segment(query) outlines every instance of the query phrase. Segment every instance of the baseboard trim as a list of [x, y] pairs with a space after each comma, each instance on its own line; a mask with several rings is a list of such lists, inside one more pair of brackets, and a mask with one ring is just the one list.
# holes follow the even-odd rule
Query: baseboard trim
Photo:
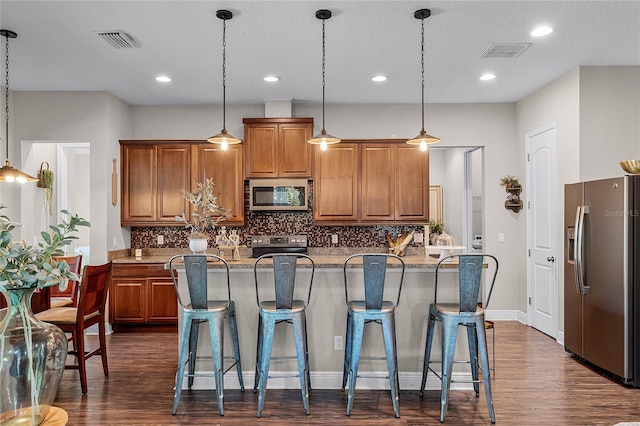
[[497, 321], [517, 321], [526, 324], [526, 313], [516, 310], [486, 310], [485, 314], [486, 320]]

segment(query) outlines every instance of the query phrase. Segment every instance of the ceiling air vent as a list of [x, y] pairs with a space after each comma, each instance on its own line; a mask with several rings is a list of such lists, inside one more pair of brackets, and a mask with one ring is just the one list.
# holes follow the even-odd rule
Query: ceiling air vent
[[528, 43], [504, 43], [502, 44], [491, 44], [481, 55], [481, 57], [490, 58], [514, 58], [518, 56], [532, 44]]
[[114, 48], [119, 49], [138, 48], [139, 46], [133, 38], [129, 35], [123, 31], [119, 30], [112, 31], [98, 32], [99, 36], [108, 43]]

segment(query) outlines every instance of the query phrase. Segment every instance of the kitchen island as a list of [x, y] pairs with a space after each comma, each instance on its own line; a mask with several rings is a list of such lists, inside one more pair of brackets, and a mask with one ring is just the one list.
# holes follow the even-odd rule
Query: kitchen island
[[[343, 346], [346, 327], [346, 311], [342, 264], [348, 255], [317, 255], [312, 252], [311, 257], [317, 262], [311, 298], [307, 313], [310, 361], [312, 386], [316, 388], [339, 388], [341, 382], [344, 351]], [[406, 267], [404, 282], [399, 305], [396, 312], [396, 324], [400, 385], [402, 389], [418, 389], [421, 379], [428, 306], [433, 301], [434, 287], [434, 271], [437, 260], [423, 254], [403, 256]], [[228, 260], [231, 272], [231, 294], [236, 306], [243, 371], [246, 384], [250, 387], [253, 382], [256, 351], [258, 317], [253, 270], [254, 259], [246, 257], [236, 261]], [[439, 281], [439, 300], [450, 300], [457, 297], [457, 265], [446, 264]], [[384, 357], [384, 347], [380, 328], [371, 324], [365, 331], [365, 340], [362, 351], [363, 356]], [[276, 329], [273, 356], [295, 354], [291, 327], [281, 326]], [[386, 365], [384, 361], [361, 360], [360, 373], [386, 378]], [[163, 254], [143, 257], [138, 260], [132, 257], [114, 259], [114, 263], [131, 263], [150, 262], [166, 264], [171, 256]], [[272, 360], [271, 373], [297, 371], [295, 360], [278, 361]], [[270, 379], [269, 387], [299, 387], [298, 378]], [[357, 381], [361, 388], [388, 388], [388, 380], [364, 379]], [[208, 333], [203, 331], [200, 335], [199, 355], [211, 354]], [[193, 388], [214, 388], [213, 378], [198, 378]], [[225, 386], [232, 388], [239, 387], [235, 374], [226, 374]], [[210, 372], [211, 360], [199, 360], [196, 369], [201, 372]], [[222, 264], [210, 263], [209, 274], [223, 273]], [[439, 388], [439, 381], [430, 374], [427, 388]], [[227, 328], [225, 334], [226, 355], [231, 355], [231, 346]], [[362, 269], [356, 266], [349, 269], [348, 274], [362, 275]], [[264, 268], [257, 273], [272, 275], [271, 268]], [[434, 342], [434, 353], [438, 354], [440, 346], [436, 338]], [[309, 269], [301, 266], [299, 274], [309, 274]], [[178, 270], [179, 281], [185, 280], [184, 271]], [[390, 266], [390, 274], [398, 274], [399, 270]], [[460, 358], [464, 358], [464, 350], [459, 350]], [[179, 309], [178, 328], [181, 321], [181, 313]], [[457, 374], [469, 375], [464, 370]]]

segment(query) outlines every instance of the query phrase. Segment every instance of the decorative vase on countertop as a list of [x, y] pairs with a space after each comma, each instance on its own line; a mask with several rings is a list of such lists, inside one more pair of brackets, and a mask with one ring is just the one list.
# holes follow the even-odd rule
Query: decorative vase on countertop
[[205, 253], [208, 246], [208, 239], [204, 238], [190, 238], [189, 241], [189, 247], [191, 251], [195, 254], [203, 254]]
[[0, 393], [0, 425], [38, 425], [42, 423], [55, 399], [64, 369], [67, 355], [67, 339], [63, 331], [55, 325], [42, 322], [35, 317], [31, 309], [31, 299], [36, 287], [27, 288], [2, 289], [8, 305], [5, 316], [0, 323]]

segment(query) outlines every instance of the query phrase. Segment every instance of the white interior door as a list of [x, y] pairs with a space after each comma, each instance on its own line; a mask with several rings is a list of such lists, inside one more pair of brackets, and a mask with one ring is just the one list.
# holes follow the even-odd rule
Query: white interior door
[[554, 123], [526, 135], [527, 161], [527, 191], [529, 200], [527, 204], [527, 235], [528, 259], [527, 263], [528, 303], [527, 316], [529, 325], [557, 339], [558, 329], [558, 262], [557, 219], [559, 215], [557, 196], [557, 151], [556, 128]]

